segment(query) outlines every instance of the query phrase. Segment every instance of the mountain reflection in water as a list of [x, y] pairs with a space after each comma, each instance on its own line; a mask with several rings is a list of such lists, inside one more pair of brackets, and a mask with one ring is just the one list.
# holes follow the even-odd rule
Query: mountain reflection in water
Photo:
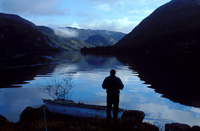
[[0, 80], [0, 88], [7, 88], [12, 86], [10, 85], [19, 84], [23, 84], [27, 83], [25, 81], [33, 80], [33, 78], [37, 75], [42, 74], [46, 74], [50, 72], [55, 68], [55, 64], [53, 64], [51, 59], [48, 59], [43, 56], [54, 55], [51, 53], [47, 53], [49, 52], [44, 53], [38, 52], [32, 52], [30, 53], [17, 53], [19, 54], [12, 53], [8, 53], [0, 56], [0, 75], [1, 73]]
[[164, 56], [144, 55], [130, 56], [128, 57], [124, 56], [118, 57], [119, 60], [125, 64], [131, 65], [130, 66], [130, 68], [138, 72], [139, 76], [140, 79], [144, 81], [148, 84], [151, 84], [150, 88], [156, 89], [154, 90], [159, 93], [164, 97], [176, 102], [189, 106], [200, 107], [200, 89], [199, 85], [200, 79], [200, 55], [198, 54], [178, 54], [180, 55], [170, 56]]
[[141, 110], [145, 112], [145, 121], [151, 122], [158, 125], [163, 125], [164, 123], [175, 122], [185, 123], [191, 125], [200, 124], [200, 109], [194, 107], [199, 107], [199, 91], [198, 84], [200, 71], [199, 66], [200, 65], [198, 56], [186, 56], [160, 57], [139, 55], [137, 56], [122, 56], [100, 55], [85, 55], [78, 52], [69, 52], [45, 53], [32, 53], [10, 54], [5, 54], [4, 56], [0, 56], [0, 71], [1, 75], [0, 84], [0, 114], [12, 121], [17, 121], [21, 112], [28, 106], [39, 107], [42, 103], [42, 98], [48, 99], [50, 97], [37, 89], [47, 85], [55, 78], [60, 78], [64, 75], [72, 74], [74, 86], [72, 90], [71, 98], [76, 102], [80, 101], [86, 103], [91, 104], [106, 105], [106, 93], [101, 86], [105, 77], [109, 75], [109, 71], [113, 68], [117, 70], [117, 75], [121, 78], [125, 86], [124, 90], [121, 91], [120, 96], [120, 107], [129, 110]]

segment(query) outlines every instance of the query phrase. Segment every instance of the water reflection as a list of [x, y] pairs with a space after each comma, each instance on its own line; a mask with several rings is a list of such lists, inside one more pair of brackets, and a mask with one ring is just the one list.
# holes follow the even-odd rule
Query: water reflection
[[14, 54], [10, 53], [0, 56], [0, 75], [1, 73], [0, 80], [0, 88], [12, 87], [10, 86], [14, 84], [19, 84], [19, 83], [23, 84], [24, 83], [25, 84], [27, 80], [33, 80], [34, 76], [38, 75], [39, 74], [45, 74], [51, 72], [55, 67], [54, 65], [55, 63], [52, 64], [52, 60], [46, 58], [43, 56], [49, 55], [49, 53], [43, 53], [33, 52], [35, 53], [30, 53]]
[[16, 122], [19, 121], [20, 117], [20, 115], [24, 109], [28, 106], [36, 107], [40, 107], [43, 103], [41, 98], [45, 97], [46, 98], [50, 98], [48, 95], [38, 92], [38, 90], [33, 88], [5, 88], [0, 90], [3, 92], [0, 92], [0, 114], [4, 116], [10, 121]]
[[[125, 86], [124, 90], [120, 93], [120, 107], [132, 110], [142, 110], [146, 113], [145, 121], [151, 122], [158, 125], [162, 125], [169, 122], [181, 122], [191, 125], [198, 125], [200, 122], [200, 110], [197, 105], [199, 98], [197, 86], [199, 78], [196, 77], [200, 71], [198, 69], [199, 65], [197, 59], [190, 61], [189, 58], [183, 61], [178, 58], [171, 59], [171, 58], [164, 59], [160, 57], [140, 56], [136, 57], [124, 56], [105, 56], [83, 55], [78, 52], [62, 52], [58, 53], [37, 55], [34, 53], [33, 62], [26, 62], [26, 59], [23, 60], [22, 67], [18, 61], [18, 65], [15, 63], [9, 63], [10, 59], [0, 60], [5, 62], [4, 66], [2, 66], [1, 70], [6, 69], [4, 72], [7, 78], [9, 83], [1, 81], [1, 85], [8, 85], [5, 87], [12, 87], [14, 85], [22, 88], [4, 88], [0, 89], [0, 114], [4, 115], [10, 120], [17, 120], [17, 117], [15, 119], [8, 114], [15, 114], [19, 118], [19, 114], [26, 106], [34, 106], [42, 104], [42, 98], [51, 98], [37, 89], [51, 82], [53, 77], [61, 77], [69, 74], [73, 75], [73, 80], [74, 86], [72, 90], [72, 94], [70, 98], [77, 102], [81, 101], [85, 103], [93, 104], [106, 105], [106, 92], [101, 87], [102, 82], [106, 76], [108, 76], [111, 68], [116, 69], [118, 75], [122, 80]], [[9, 79], [9, 74], [14, 75], [13, 78]], [[16, 78], [19, 72], [21, 78]], [[24, 58], [28, 59], [28, 55]], [[6, 68], [8, 67], [16, 67], [14, 68]], [[195, 106], [197, 107], [191, 107], [190, 105]], [[11, 70], [15, 72], [12, 74]], [[194, 97], [190, 96], [193, 94]], [[31, 59], [30, 54], [29, 59]]]
[[130, 68], [138, 72], [139, 74], [140, 79], [145, 81], [145, 83], [147, 83], [151, 84], [151, 88], [155, 89], [156, 92], [163, 94], [162, 96], [167, 98], [175, 102], [181, 103], [182, 104], [196, 107], [200, 107], [200, 93], [199, 95], [200, 90], [199, 86], [200, 76], [199, 78], [200, 72], [200, 59], [199, 55], [195, 54], [191, 55], [187, 55], [169, 56], [168, 57], [164, 56], [157, 57], [153, 56], [141, 55], [133, 57], [118, 57], [121, 62], [122, 60], [122, 62], [130, 65]]

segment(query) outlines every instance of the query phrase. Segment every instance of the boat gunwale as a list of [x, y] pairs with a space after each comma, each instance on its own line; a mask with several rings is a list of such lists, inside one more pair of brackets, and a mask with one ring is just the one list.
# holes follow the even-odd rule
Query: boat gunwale
[[[71, 103], [65, 103], [61, 101], [57, 102], [55, 100], [51, 100], [43, 99], [43, 102], [48, 102], [59, 105], [62, 105], [76, 107], [85, 108], [97, 110], [105, 110], [108, 108], [106, 106], [96, 105], [85, 104]], [[124, 109], [120, 108], [119, 107], [119, 111], [124, 111]]]

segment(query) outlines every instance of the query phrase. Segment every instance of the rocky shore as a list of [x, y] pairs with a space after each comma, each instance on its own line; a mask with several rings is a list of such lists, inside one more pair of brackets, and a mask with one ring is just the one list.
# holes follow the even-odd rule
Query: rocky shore
[[[48, 131], [66, 131], [64, 130], [71, 131], [79, 130], [84, 131], [97, 131], [95, 130], [102, 131], [106, 131], [123, 130], [130, 131], [128, 130], [135, 131], [157, 131], [160, 129], [157, 127], [149, 123], [143, 122], [143, 120], [145, 116], [144, 112], [140, 111], [133, 110], [127, 111], [124, 112], [120, 120], [119, 120], [115, 123], [109, 123], [105, 120], [107, 119], [91, 118], [81, 118], [69, 116], [54, 115], [50, 112], [49, 112], [47, 108], [41, 107], [42, 108], [37, 108], [27, 107], [22, 113], [20, 116], [20, 121], [16, 123], [9, 122], [6, 118], [0, 115], [0, 131], [34, 131], [45, 130], [44, 109], [45, 109], [46, 127]], [[173, 123], [171, 124], [166, 124], [165, 127], [165, 131], [199, 131], [200, 127], [199, 126], [195, 126], [191, 127], [189, 125], [177, 123]]]
[[[46, 121], [47, 129], [49, 131], [56, 131], [54, 130], [61, 131], [73, 131], [77, 130], [86, 131], [109, 131], [120, 130], [129, 131], [127, 130], [136, 131], [159, 131], [158, 127], [148, 123], [143, 123], [142, 121], [145, 116], [144, 112], [138, 111], [129, 111], [125, 112], [120, 120], [115, 123], [109, 123], [105, 120], [107, 119], [89, 118], [79, 118], [70, 116], [66, 116], [54, 115], [45, 108]], [[22, 113], [20, 116], [20, 121], [16, 123], [14, 123], [7, 121], [5, 117], [1, 116], [0, 117], [0, 131], [32, 131], [45, 130], [44, 112], [43, 107], [39, 108], [37, 108], [27, 107]]]

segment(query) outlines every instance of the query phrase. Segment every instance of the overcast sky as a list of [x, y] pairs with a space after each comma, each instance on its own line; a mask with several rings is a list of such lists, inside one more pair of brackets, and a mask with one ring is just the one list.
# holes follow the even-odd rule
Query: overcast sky
[[17, 14], [26, 19], [38, 25], [53, 26], [69, 26], [88, 29], [103, 29], [107, 30], [118, 31], [128, 33], [146, 17], [151, 13], [157, 8], [162, 5], [170, 1], [171, 0], [0, 0], [0, 12], [6, 13]]

